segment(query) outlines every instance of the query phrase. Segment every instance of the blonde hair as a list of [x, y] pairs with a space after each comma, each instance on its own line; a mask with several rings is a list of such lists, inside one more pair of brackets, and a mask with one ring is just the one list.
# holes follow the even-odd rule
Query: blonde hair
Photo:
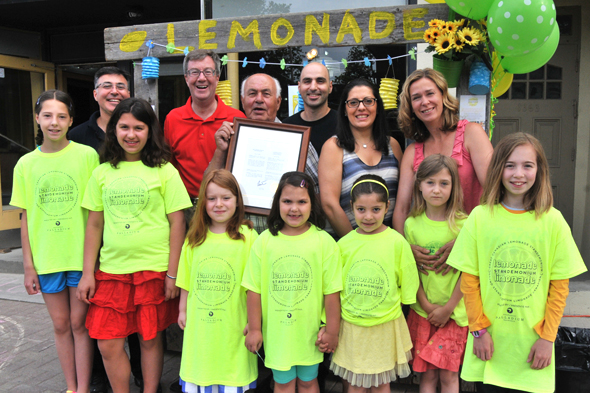
[[452, 158], [439, 154], [434, 154], [424, 159], [420, 165], [416, 173], [413, 194], [413, 206], [409, 216], [414, 217], [419, 216], [427, 210], [427, 204], [420, 190], [420, 184], [428, 178], [437, 174], [444, 169], [447, 169], [451, 177], [451, 192], [448, 200], [446, 204], [445, 218], [451, 231], [458, 234], [459, 230], [456, 220], [468, 218], [463, 209], [463, 194], [459, 177], [457, 164]]
[[443, 108], [442, 113], [443, 122], [441, 128], [443, 132], [455, 131], [459, 120], [458, 112], [459, 108], [459, 103], [457, 99], [449, 94], [447, 81], [441, 73], [430, 68], [423, 69], [418, 69], [408, 76], [403, 85], [401, 94], [399, 96], [400, 106], [397, 120], [400, 128], [404, 134], [406, 138], [413, 139], [418, 142], [424, 142], [430, 137], [430, 133], [424, 123], [416, 117], [413, 111], [411, 101], [410, 88], [413, 83], [426, 77], [435, 83], [442, 95]]
[[502, 202], [506, 192], [502, 179], [505, 165], [511, 155], [517, 147], [529, 144], [535, 150], [536, 156], [537, 169], [535, 181], [531, 188], [525, 193], [523, 201], [525, 210], [530, 211], [534, 210], [537, 219], [544, 213], [549, 211], [553, 204], [553, 197], [549, 173], [549, 167], [544, 150], [539, 140], [530, 134], [522, 132], [518, 132], [504, 137], [497, 145], [494, 150], [487, 173], [482, 195], [480, 200], [481, 204], [486, 205], [493, 211], [494, 205]]
[[212, 221], [206, 212], [207, 188], [210, 183], [214, 183], [220, 187], [227, 189], [236, 197], [236, 209], [232, 217], [227, 224], [226, 232], [231, 239], [245, 241], [245, 236], [240, 231], [241, 225], [247, 225], [251, 230], [253, 227], [252, 222], [244, 219], [245, 211], [242, 195], [237, 181], [230, 171], [222, 169], [212, 171], [206, 175], [202, 182], [200, 190], [202, 191], [199, 199], [187, 233], [187, 238], [191, 247], [195, 247], [201, 245], [206, 239], [207, 233]]

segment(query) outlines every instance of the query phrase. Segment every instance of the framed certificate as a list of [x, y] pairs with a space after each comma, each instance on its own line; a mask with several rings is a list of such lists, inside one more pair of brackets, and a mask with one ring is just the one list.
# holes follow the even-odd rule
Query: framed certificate
[[269, 213], [272, 203], [273, 197], [281, 177], [285, 172], [294, 171], [304, 172], [308, 149], [310, 128], [301, 126], [272, 122], [268, 122], [239, 118], [235, 118], [234, 123], [234, 134], [230, 141], [226, 167], [237, 179], [243, 196], [246, 212], [265, 215]]

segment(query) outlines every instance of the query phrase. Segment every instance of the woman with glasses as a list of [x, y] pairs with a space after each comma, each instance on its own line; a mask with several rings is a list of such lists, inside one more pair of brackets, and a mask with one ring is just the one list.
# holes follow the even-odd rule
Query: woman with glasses
[[323, 147], [319, 162], [319, 179], [321, 203], [335, 236], [342, 237], [357, 227], [351, 205], [350, 192], [355, 180], [363, 174], [374, 174], [382, 177], [386, 182], [389, 193], [389, 206], [384, 222], [388, 226], [392, 226], [392, 214], [396, 199], [399, 169], [402, 153], [399, 143], [388, 135], [384, 108], [377, 88], [366, 79], [359, 78], [350, 82], [344, 89], [338, 109], [338, 124], [335, 136], [326, 141]]
[[[393, 219], [394, 229], [403, 234], [404, 224], [410, 210], [415, 172], [424, 158], [434, 154], [442, 154], [450, 157], [457, 161], [459, 176], [464, 196], [463, 208], [468, 214], [478, 204], [493, 149], [488, 137], [482, 127], [478, 124], [459, 119], [459, 104], [457, 99], [449, 94], [447, 82], [442, 74], [429, 68], [414, 71], [406, 80], [399, 96], [400, 107], [398, 117], [398, 123], [405, 136], [416, 141], [407, 147], [401, 166], [398, 197]], [[427, 270], [433, 270], [437, 273], [445, 269], [444, 274], [451, 268], [446, 265], [446, 259], [452, 248], [454, 241], [440, 248], [435, 255], [430, 255], [430, 250], [413, 245], [412, 248], [416, 261], [421, 272], [427, 274]]]

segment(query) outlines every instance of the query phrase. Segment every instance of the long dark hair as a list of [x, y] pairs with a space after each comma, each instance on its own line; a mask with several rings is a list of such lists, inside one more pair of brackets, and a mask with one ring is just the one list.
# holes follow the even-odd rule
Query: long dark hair
[[113, 112], [112, 116], [107, 125], [106, 129], [105, 142], [100, 154], [100, 163], [110, 162], [113, 167], [117, 168], [118, 163], [125, 160], [125, 152], [118, 142], [116, 134], [116, 127], [119, 120], [123, 114], [129, 113], [136, 119], [146, 124], [149, 130], [147, 143], [141, 152], [141, 160], [143, 164], [149, 167], [161, 166], [170, 161], [171, 155], [170, 149], [164, 138], [163, 132], [156, 116], [150, 104], [145, 100], [138, 98], [128, 98], [119, 103]]
[[310, 176], [302, 172], [292, 172], [284, 173], [280, 180], [276, 191], [274, 195], [272, 206], [267, 221], [269, 230], [275, 237], [285, 224], [280, 215], [280, 200], [283, 189], [287, 185], [306, 188], [310, 199], [311, 211], [308, 221], [312, 224], [321, 229], [325, 229], [326, 220], [318, 198], [315, 193], [315, 184]]
[[351, 130], [349, 120], [347, 116], [346, 105], [345, 101], [348, 100], [349, 92], [354, 88], [360, 86], [365, 86], [371, 89], [376, 100], [377, 109], [375, 121], [373, 125], [372, 134], [376, 149], [388, 156], [389, 150], [389, 139], [387, 133], [387, 125], [385, 112], [381, 98], [379, 94], [378, 88], [365, 78], [357, 78], [346, 85], [342, 94], [338, 110], [338, 120], [336, 132], [338, 140], [338, 146], [352, 152], [355, 150], [355, 140]]
[[[43, 103], [48, 100], [56, 100], [62, 102], [68, 109], [68, 113], [71, 118], [74, 118], [74, 113], [73, 102], [69, 94], [59, 90], [53, 89], [41, 93], [36, 102], [34, 110], [36, 115], [39, 115], [42, 109]], [[36, 144], [40, 147], [43, 143], [44, 138], [40, 125], [39, 124], [37, 132], [35, 139]]]

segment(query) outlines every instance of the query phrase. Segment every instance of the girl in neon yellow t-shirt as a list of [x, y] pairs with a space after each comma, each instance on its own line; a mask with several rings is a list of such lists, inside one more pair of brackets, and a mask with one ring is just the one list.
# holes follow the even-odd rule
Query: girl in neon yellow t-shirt
[[368, 389], [375, 393], [389, 393], [390, 383], [400, 377], [407, 377], [411, 372], [408, 362], [411, 358], [412, 343], [406, 322], [401, 309], [401, 304], [415, 304], [419, 281], [410, 245], [400, 234], [383, 224], [384, 217], [388, 209], [389, 193], [384, 179], [375, 175], [363, 175], [356, 180], [351, 190], [352, 208], [358, 228], [340, 239], [338, 243], [343, 264], [343, 289], [341, 297], [342, 320], [340, 330], [339, 345], [334, 354], [330, 368], [348, 387], [348, 393], [360, 393]]
[[[124, 347], [126, 337], [133, 333], [138, 333], [142, 360], [143, 389], [154, 393], [158, 387], [163, 365], [162, 331], [178, 319], [178, 288], [175, 284], [178, 262], [185, 233], [184, 215], [182, 210], [192, 206], [190, 199], [177, 171], [168, 161], [171, 156], [156, 115], [148, 102], [138, 98], [129, 98], [118, 104], [106, 128], [105, 143], [100, 166], [95, 169], [88, 183], [82, 205], [90, 211], [85, 239], [83, 276], [78, 287], [78, 297], [90, 305], [86, 322], [91, 338], [96, 338], [113, 392], [129, 391], [130, 363]], [[100, 269], [95, 272], [95, 265], [100, 249]]]
[[73, 102], [68, 94], [58, 90], [48, 90], [39, 96], [34, 109], [39, 127], [36, 139], [38, 148], [19, 159], [14, 171], [13, 193], [10, 204], [22, 208], [21, 235], [26, 291], [31, 295], [41, 292], [54, 326], [55, 345], [66, 382], [68, 391], [89, 392], [92, 357], [92, 343], [84, 325], [87, 312], [87, 305], [76, 299], [76, 288], [82, 272], [84, 233], [88, 212], [80, 206], [87, 182], [98, 162], [98, 156], [91, 148], [67, 140], [66, 134], [73, 121]]
[[246, 291], [241, 285], [244, 270], [252, 244], [258, 235], [252, 228], [252, 223], [244, 218], [244, 207], [242, 195], [237, 181], [229, 171], [221, 169], [208, 173], [203, 180], [202, 187], [204, 191], [200, 197], [183, 246], [178, 271], [177, 286], [181, 288], [178, 324], [184, 331], [183, 349], [180, 370], [181, 385], [185, 393], [194, 393], [205, 391], [221, 391], [241, 393], [256, 387], [257, 369], [256, 355], [247, 350], [243, 332], [247, 324]]
[[318, 366], [324, 356], [316, 345], [323, 311], [325, 307], [326, 324], [323, 336], [323, 351], [331, 353], [337, 347], [340, 312], [339, 293], [342, 287], [341, 268], [337, 246], [332, 237], [323, 230], [325, 219], [315, 192], [313, 180], [306, 174], [299, 172], [287, 172], [281, 177], [268, 218], [268, 228], [254, 242], [241, 284], [247, 289], [248, 329], [245, 345], [253, 353], [257, 353], [264, 338], [265, 366], [272, 369], [276, 393], [294, 393], [296, 389], [301, 393], [317, 392], [319, 388], [317, 380]]
[[587, 270], [574, 241], [569, 227], [560, 212], [554, 209], [548, 162], [540, 142], [532, 135], [518, 132], [503, 138], [495, 148], [488, 171], [481, 201], [482, 205], [475, 208], [463, 226], [448, 260], [448, 264], [462, 271], [461, 288], [464, 296], [470, 331], [461, 376], [464, 380], [478, 382], [478, 392], [503, 391], [507, 389], [531, 392], [553, 392], [555, 388], [555, 372], [553, 346], [568, 294], [569, 279]]
[[[466, 312], [460, 289], [460, 272], [438, 273], [432, 270], [429, 275], [424, 265], [420, 265], [421, 281], [417, 296], [418, 302], [412, 305], [408, 319], [408, 325], [412, 339], [413, 371], [422, 373], [420, 380], [420, 391], [426, 393], [435, 393], [440, 382], [442, 393], [459, 393], [459, 369], [462, 362], [468, 333]], [[409, 243], [427, 249], [432, 256], [443, 246], [456, 238], [467, 216], [462, 210], [463, 200], [457, 165], [453, 159], [439, 153], [425, 158], [417, 170], [413, 193], [413, 208], [405, 224], [404, 233]]]

